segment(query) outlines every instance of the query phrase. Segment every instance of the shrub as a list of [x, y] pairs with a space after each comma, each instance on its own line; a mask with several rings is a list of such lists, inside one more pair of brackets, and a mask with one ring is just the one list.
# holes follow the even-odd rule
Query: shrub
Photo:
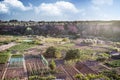
[[56, 50], [58, 49], [52, 46], [48, 48], [45, 53], [44, 56], [50, 58], [60, 58], [61, 56], [61, 55], [60, 51]]
[[48, 76], [46, 80], [55, 80], [57, 78], [55, 76], [51, 75], [49, 76]]
[[67, 38], [65, 38], [61, 41], [68, 42], [70, 40]]
[[57, 49], [54, 47], [52, 46], [48, 48], [47, 49], [44, 55], [46, 57], [50, 57], [48, 58], [54, 57], [54, 55]]
[[55, 57], [57, 58], [61, 58], [62, 57], [61, 52], [57, 50], [55, 53]]
[[75, 50], [70, 49], [72, 50], [68, 50], [65, 57], [65, 60], [78, 59], [80, 58], [80, 53], [79, 49], [73, 49]]
[[52, 75], [45, 77], [35, 76], [31, 76], [30, 75], [29, 80], [54, 80], [56, 77]]
[[75, 77], [77, 79], [84, 80], [84, 76], [81, 74], [76, 74]]
[[103, 62], [107, 60], [108, 58], [109, 60], [110, 55], [106, 53], [100, 53], [97, 58], [97, 61], [99, 61]]
[[54, 60], [52, 60], [49, 65], [50, 69], [53, 70], [56, 68], [56, 64]]

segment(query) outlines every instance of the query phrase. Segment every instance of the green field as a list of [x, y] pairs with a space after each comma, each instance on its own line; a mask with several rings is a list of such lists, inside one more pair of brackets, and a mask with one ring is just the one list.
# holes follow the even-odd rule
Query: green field
[[14, 46], [9, 49], [9, 51], [16, 51], [23, 52], [23, 51], [35, 46], [35, 44], [24, 43], [20, 43], [20, 44]]
[[0, 53], [0, 64], [3, 64], [7, 62], [10, 56], [10, 54], [8, 53]]
[[67, 44], [58, 45], [57, 48], [59, 50], [67, 50], [73, 47], [74, 46], [76, 45], [73, 43], [65, 43]]

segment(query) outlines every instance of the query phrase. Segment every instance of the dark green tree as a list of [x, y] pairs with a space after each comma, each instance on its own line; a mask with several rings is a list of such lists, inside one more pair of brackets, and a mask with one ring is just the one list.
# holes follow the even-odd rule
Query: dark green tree
[[61, 56], [61, 55], [60, 51], [56, 50], [58, 49], [56, 48], [52, 46], [48, 48], [47, 49], [44, 55], [44, 56], [50, 58], [60, 58]]
[[70, 50], [68, 50], [65, 57], [65, 60], [78, 59], [80, 58], [80, 53], [79, 49], [73, 49], [75, 50], [72, 49]]

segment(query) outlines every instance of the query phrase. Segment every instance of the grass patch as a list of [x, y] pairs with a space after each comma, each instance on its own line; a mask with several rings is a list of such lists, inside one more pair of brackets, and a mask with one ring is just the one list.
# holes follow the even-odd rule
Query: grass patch
[[49, 43], [50, 42], [57, 42], [62, 41], [62, 38], [56, 38], [48, 37], [50, 38], [45, 38], [44, 40]]
[[115, 60], [107, 63], [105, 63], [106, 65], [114, 68], [115, 67], [120, 67], [120, 60]]
[[28, 49], [36, 45], [34, 44], [25, 43], [21, 43], [19, 44], [14, 46], [10, 48], [9, 47], [9, 51], [16, 51], [23, 52], [23, 51]]
[[72, 43], [65, 43], [67, 44], [63, 44], [62, 46], [67, 47], [72, 47], [76, 44]]
[[63, 44], [56, 47], [58, 50], [67, 50], [71, 48], [76, 44], [73, 43], [65, 43], [67, 44]]
[[24, 56], [21, 54], [15, 54], [11, 56], [13, 57], [11, 58], [20, 58]]
[[5, 52], [6, 53], [0, 53], [0, 64], [5, 64], [8, 60], [10, 56], [10, 54]]
[[41, 77], [36, 75], [34, 76], [29, 76], [29, 80], [55, 80], [56, 78], [56, 77], [52, 75], [44, 77]]

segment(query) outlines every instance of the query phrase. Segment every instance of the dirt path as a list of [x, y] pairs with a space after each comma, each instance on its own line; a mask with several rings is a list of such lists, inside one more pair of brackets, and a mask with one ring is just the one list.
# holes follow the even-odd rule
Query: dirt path
[[3, 51], [10, 48], [11, 47], [16, 45], [17, 44], [13, 42], [8, 44], [2, 45], [0, 47], [0, 51]]
[[[25, 80], [28, 80], [27, 70], [25, 60], [24, 61], [23, 59], [23, 64], [25, 75]], [[25, 59], [24, 54], [23, 57]]]

